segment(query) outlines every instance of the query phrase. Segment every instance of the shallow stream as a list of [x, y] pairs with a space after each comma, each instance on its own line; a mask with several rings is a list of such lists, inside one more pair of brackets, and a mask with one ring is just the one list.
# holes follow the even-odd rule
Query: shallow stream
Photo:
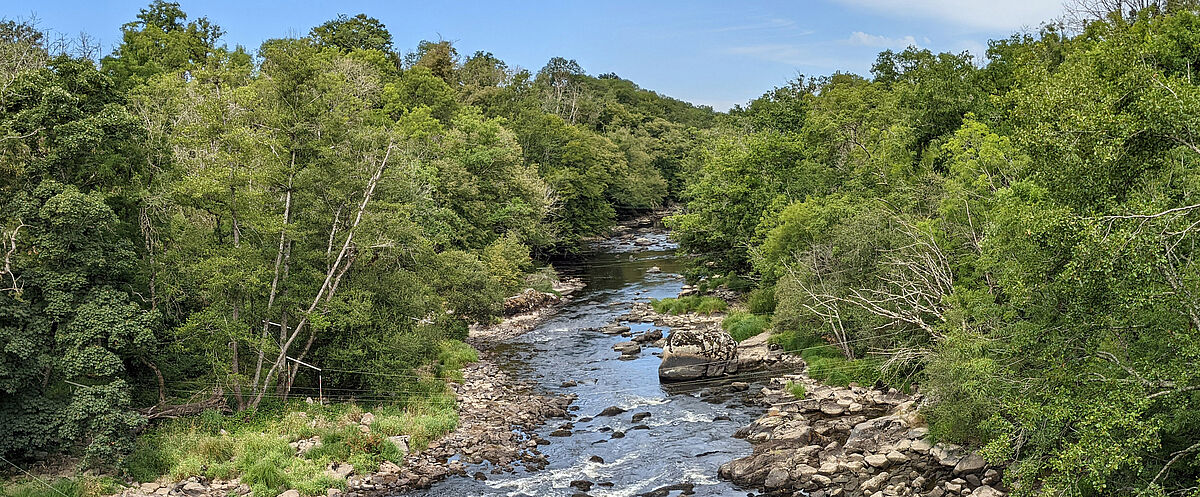
[[[717, 468], [726, 461], [750, 454], [751, 444], [730, 435], [762, 414], [762, 409], [748, 400], [747, 393], [733, 393], [726, 384], [660, 384], [657, 373], [660, 349], [646, 346], [636, 360], [620, 360], [612, 345], [629, 339], [593, 331], [628, 311], [632, 302], [676, 296], [684, 282], [671, 245], [663, 234], [644, 235], [654, 243], [634, 250], [628, 245], [605, 243], [575, 264], [557, 265], [563, 272], [583, 278], [587, 285], [558, 312], [530, 332], [493, 348], [491, 358], [518, 378], [535, 380], [545, 391], [577, 394], [571, 436], [550, 436], [566, 422], [555, 419], [539, 433], [551, 443], [540, 447], [550, 464], [540, 471], [491, 474], [486, 464], [467, 467], [469, 475], [482, 470], [487, 480], [453, 476], [413, 495], [434, 497], [467, 496], [570, 496], [581, 492], [569, 484], [580, 479], [596, 484], [585, 494], [596, 497], [632, 497], [672, 485], [691, 484], [696, 496], [735, 496], [749, 493], [717, 478]], [[610, 418], [596, 415], [609, 406], [618, 406], [628, 411]], [[628, 323], [636, 333], [654, 325]], [[648, 412], [650, 416], [635, 423], [631, 416]], [[560, 386], [569, 380], [579, 383], [573, 387]], [[680, 496], [681, 490], [671, 490], [669, 496]], [[657, 266], [662, 272], [646, 271]], [[753, 375], [734, 379], [752, 380]], [[625, 436], [613, 438], [617, 431]]]

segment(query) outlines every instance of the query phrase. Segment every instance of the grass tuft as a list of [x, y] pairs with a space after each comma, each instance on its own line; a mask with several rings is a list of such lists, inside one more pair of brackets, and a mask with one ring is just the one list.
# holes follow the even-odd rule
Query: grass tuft
[[728, 315], [722, 322], [722, 326], [736, 341], [740, 342], [744, 340], [760, 334], [768, 328], [769, 324], [769, 320], [767, 316], [758, 315], [745, 312], [735, 312]]
[[685, 296], [687, 297], [671, 298], [651, 301], [651, 304], [655, 311], [664, 314], [678, 315], [693, 312], [701, 314], [709, 315], [720, 312], [724, 312], [728, 306], [726, 302], [718, 298], [710, 296]]

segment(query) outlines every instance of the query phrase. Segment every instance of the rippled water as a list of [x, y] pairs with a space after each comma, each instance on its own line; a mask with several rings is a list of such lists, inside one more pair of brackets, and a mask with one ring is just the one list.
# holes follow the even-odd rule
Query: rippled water
[[[683, 283], [678, 262], [660, 234], [649, 251], [631, 252], [625, 247], [609, 245], [575, 265], [559, 268], [584, 278], [587, 284], [560, 312], [532, 331], [494, 349], [493, 359], [520, 378], [534, 379], [547, 391], [578, 394], [572, 437], [549, 437], [565, 420], [553, 420], [539, 433], [551, 443], [540, 447], [551, 463], [541, 471], [491, 475], [484, 466], [467, 468], [470, 475], [482, 469], [489, 478], [485, 481], [455, 476], [413, 496], [569, 496], [579, 491], [569, 486], [572, 480], [613, 483], [609, 486], [595, 486], [586, 493], [596, 497], [636, 496], [668, 485], [693, 483], [696, 496], [743, 495], [747, 492], [717, 478], [717, 468], [726, 461], [749, 454], [751, 445], [730, 435], [760, 415], [763, 410], [720, 385], [662, 386], [657, 379], [658, 348], [645, 348], [637, 360], [621, 361], [611, 345], [628, 339], [588, 330], [613, 322], [633, 301], [676, 296]], [[629, 411], [620, 415], [579, 422], [615, 404]], [[633, 413], [650, 412], [650, 417], [635, 424], [631, 420]], [[575, 387], [559, 387], [567, 379], [580, 383]], [[662, 269], [662, 273], [646, 273], [652, 265]], [[614, 431], [625, 431], [624, 438], [611, 438]], [[634, 331], [652, 326], [633, 323]], [[650, 429], [630, 429], [642, 423]], [[605, 462], [592, 462], [597, 455]]]

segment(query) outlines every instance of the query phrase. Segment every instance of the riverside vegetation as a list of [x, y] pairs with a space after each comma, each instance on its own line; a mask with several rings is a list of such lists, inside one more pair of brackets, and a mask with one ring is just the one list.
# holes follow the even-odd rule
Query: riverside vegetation
[[[66, 53], [26, 23], [0, 24], [0, 256], [0, 418], [0, 454], [21, 465], [69, 454], [76, 468], [95, 467], [110, 476], [59, 481], [64, 494], [104, 494], [124, 480], [239, 476], [261, 496], [288, 487], [310, 495], [343, 485], [323, 471], [333, 461], [364, 467], [400, 460], [378, 437], [407, 434], [416, 446], [455, 427], [457, 414], [446, 383], [472, 354], [461, 344], [469, 324], [494, 322], [505, 298], [530, 286], [547, 291], [554, 275], [536, 266], [606, 232], [618, 215], [654, 208], [675, 198], [685, 207], [667, 222], [690, 262], [694, 294], [653, 303], [660, 314], [725, 312], [728, 297], [741, 296], [723, 327], [739, 341], [760, 337], [805, 359], [808, 377], [775, 384], [779, 397], [889, 395], [867, 406], [905, 405], [905, 425], [928, 424], [904, 445], [955, 444], [980, 450], [987, 465], [1005, 470], [976, 476], [1019, 496], [1200, 495], [1200, 270], [1194, 257], [1200, 220], [1200, 85], [1200, 9], [1193, 1], [1083, 2], [1076, 18], [989, 42], [986, 59], [914, 48], [880, 53], [870, 75], [802, 77], [726, 114], [663, 97], [610, 74], [592, 78], [571, 60], [555, 58], [537, 73], [512, 68], [485, 52], [462, 58], [450, 42], [424, 42], [411, 53], [397, 52], [383, 24], [367, 16], [339, 17], [298, 38], [265, 41], [256, 53], [218, 45], [222, 30], [203, 17], [189, 22], [178, 5], [158, 1], [127, 25], [122, 45], [100, 61]], [[326, 421], [328, 449], [297, 455], [278, 436], [309, 437], [293, 430], [299, 413]], [[296, 401], [317, 393], [316, 376], [289, 357], [321, 365], [328, 406]], [[787, 413], [797, 423], [825, 422], [816, 406]], [[32, 481], [6, 487], [7, 494], [46, 495]], [[364, 403], [379, 417], [365, 431], [358, 428]]]
[[[159, 0], [122, 27], [123, 38], [112, 53], [97, 59], [86, 44], [62, 44], [24, 21], [0, 22], [0, 420], [0, 454], [15, 467], [60, 461], [63, 476], [93, 469], [112, 478], [64, 480], [57, 489], [69, 494], [112, 493], [114, 483], [197, 477], [228, 479], [237, 476], [257, 495], [273, 496], [289, 487], [309, 496], [346, 483], [326, 466], [344, 462], [363, 472], [386, 461], [403, 462], [385, 437], [406, 436], [415, 449], [456, 427], [455, 393], [446, 386], [475, 352], [462, 343], [472, 323], [492, 324], [504, 314], [504, 299], [529, 287], [552, 293], [556, 277], [546, 259], [576, 251], [584, 239], [605, 233], [619, 215], [662, 206], [700, 132], [714, 123], [713, 110], [657, 95], [613, 74], [589, 77], [575, 61], [556, 57], [536, 72], [511, 67], [487, 52], [461, 56], [449, 41], [424, 42], [408, 53], [396, 48], [384, 24], [365, 15], [336, 17], [300, 37], [267, 40], [255, 50], [221, 44], [222, 28], [205, 17], [189, 18], [180, 5]], [[5, 494], [58, 495], [32, 479], [5, 487]], [[287, 442], [319, 435], [322, 446], [300, 454]], [[357, 421], [368, 410], [375, 418], [368, 426]]]

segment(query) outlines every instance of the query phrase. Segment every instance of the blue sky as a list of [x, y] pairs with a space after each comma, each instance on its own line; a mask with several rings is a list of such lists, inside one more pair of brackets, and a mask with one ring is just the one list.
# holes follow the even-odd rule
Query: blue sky
[[[448, 39], [465, 55], [478, 50], [489, 51], [512, 65], [537, 71], [553, 55], [576, 59], [590, 74], [613, 72], [642, 86], [681, 99], [725, 109], [751, 99], [799, 74], [820, 75], [839, 70], [866, 74], [879, 51], [913, 44], [937, 51], [971, 51], [982, 56], [988, 39], [1003, 38], [1061, 14], [1060, 0], [830, 0], [738, 2], [696, 1], [492, 1], [488, 2], [386, 1], [320, 1], [180, 0], [190, 18], [205, 16], [225, 29], [225, 43], [256, 48], [263, 39], [307, 34], [308, 29], [340, 14], [364, 13], [384, 21], [401, 50], [409, 50], [423, 39]], [[99, 41], [106, 54], [120, 39], [120, 25], [131, 20], [150, 0], [0, 0], [0, 17], [24, 19], [35, 13], [41, 28], [69, 35], [85, 32]]]

